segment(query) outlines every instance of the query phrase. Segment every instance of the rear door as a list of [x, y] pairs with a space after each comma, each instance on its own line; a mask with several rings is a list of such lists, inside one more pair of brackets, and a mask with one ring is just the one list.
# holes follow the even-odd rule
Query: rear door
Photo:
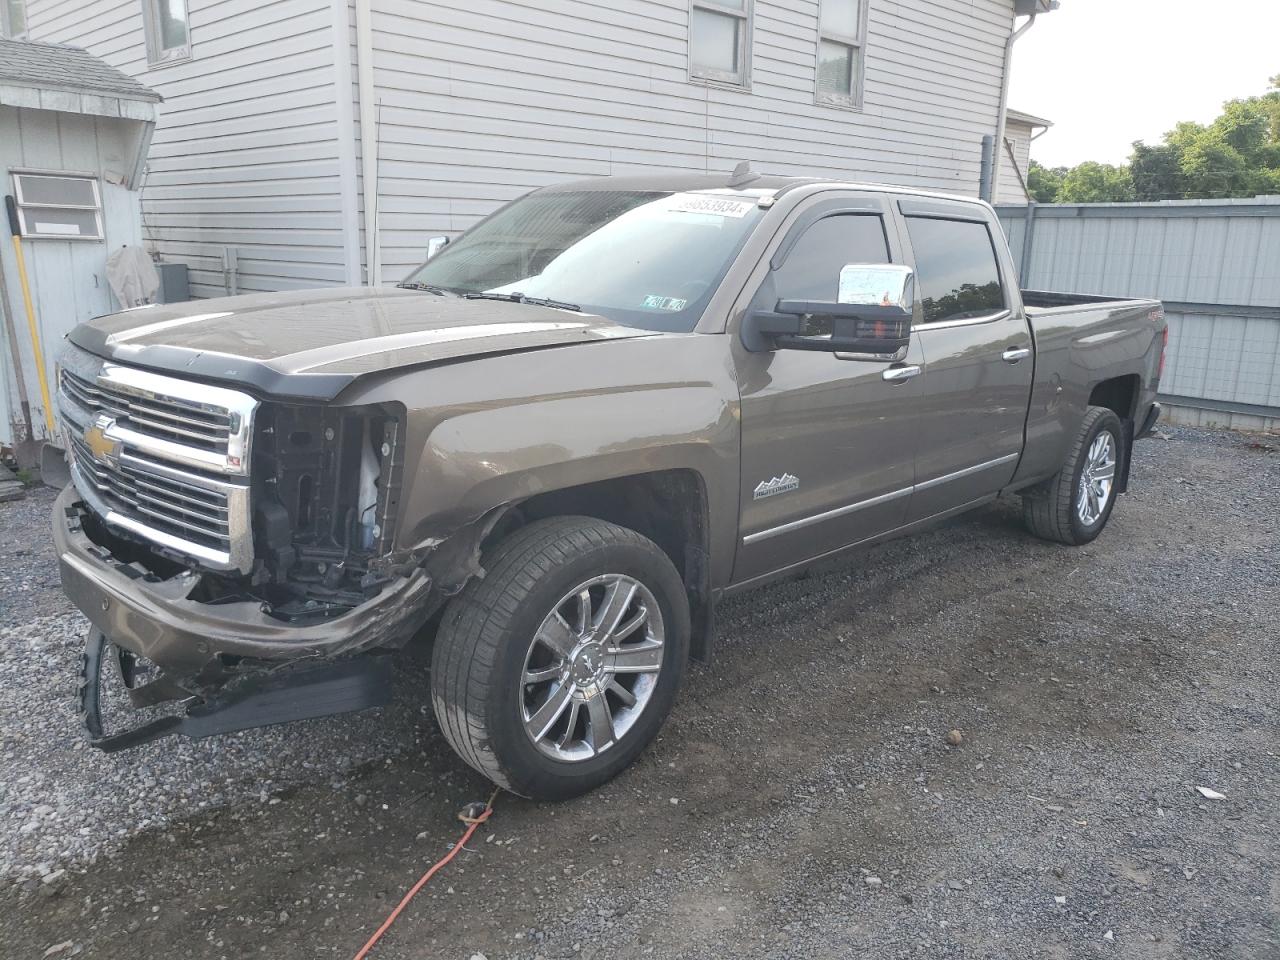
[[920, 520], [980, 500], [999, 491], [1012, 477], [1021, 453], [1035, 360], [1030, 330], [1018, 298], [1003, 236], [996, 236], [986, 208], [971, 203], [903, 198], [898, 204], [915, 269], [919, 310], [915, 328], [925, 360], [919, 403], [911, 423], [916, 436], [916, 484], [908, 510], [908, 521]]
[[[911, 491], [915, 441], [906, 418], [917, 383], [924, 378], [885, 380], [885, 371], [921, 363], [914, 340], [903, 363], [845, 358], [840, 354], [783, 349], [756, 353], [745, 351], [736, 329], [730, 329], [741, 398], [741, 535], [733, 581], [748, 581], [836, 550], [901, 525]], [[796, 212], [783, 237], [749, 281], [750, 309], [771, 310], [778, 300], [836, 301], [841, 269], [848, 264], [904, 263], [903, 252], [890, 201], [880, 195], [851, 193], [838, 198], [826, 192]]]

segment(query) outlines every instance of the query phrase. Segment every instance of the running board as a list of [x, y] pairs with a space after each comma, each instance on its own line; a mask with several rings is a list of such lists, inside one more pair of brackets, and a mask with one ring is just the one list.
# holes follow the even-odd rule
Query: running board
[[386, 705], [391, 699], [392, 666], [390, 656], [368, 655], [317, 667], [298, 668], [254, 678], [222, 697], [191, 707], [184, 716], [162, 717], [121, 733], [90, 740], [90, 745], [107, 753], [120, 751], [172, 735], [181, 735], [197, 739], [248, 729], [351, 712]]

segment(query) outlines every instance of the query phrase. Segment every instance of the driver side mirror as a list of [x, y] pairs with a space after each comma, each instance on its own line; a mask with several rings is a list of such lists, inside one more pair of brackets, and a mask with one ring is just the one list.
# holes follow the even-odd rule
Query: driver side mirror
[[837, 302], [779, 300], [773, 311], [754, 311], [745, 318], [742, 330], [743, 345], [752, 352], [792, 349], [856, 355], [856, 359], [899, 360], [909, 345], [912, 317], [913, 272], [909, 267], [894, 265], [868, 265], [850, 264], [841, 270]]

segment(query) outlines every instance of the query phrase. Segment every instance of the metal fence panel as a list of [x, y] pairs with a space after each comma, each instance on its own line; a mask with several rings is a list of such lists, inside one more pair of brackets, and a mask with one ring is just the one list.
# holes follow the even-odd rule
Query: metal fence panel
[[1185, 422], [1223, 425], [1243, 429], [1280, 429], [1280, 196], [1248, 200], [1170, 201], [1156, 203], [1022, 206], [997, 208], [1026, 288], [1126, 297], [1156, 297], [1165, 301], [1170, 330], [1169, 353], [1161, 389], [1172, 418]]

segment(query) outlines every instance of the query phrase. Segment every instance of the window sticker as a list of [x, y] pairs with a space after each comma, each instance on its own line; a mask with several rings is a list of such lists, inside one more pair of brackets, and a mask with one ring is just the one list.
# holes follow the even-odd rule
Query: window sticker
[[756, 202], [752, 201], [693, 194], [683, 194], [672, 197], [672, 203], [667, 212], [699, 214], [733, 218], [743, 218], [756, 206]]
[[642, 305], [645, 309], [662, 310], [676, 312], [684, 310], [688, 303], [687, 299], [667, 297], [656, 295], [649, 295], [644, 298]]

